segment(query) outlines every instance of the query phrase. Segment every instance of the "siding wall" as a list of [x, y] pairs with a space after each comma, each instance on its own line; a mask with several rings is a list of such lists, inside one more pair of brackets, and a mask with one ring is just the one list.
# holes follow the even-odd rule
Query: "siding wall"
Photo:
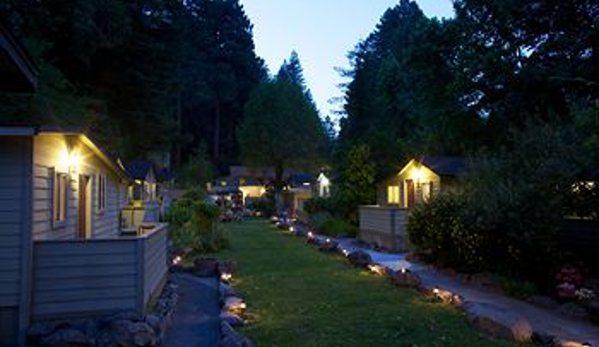
[[0, 346], [8, 346], [16, 344], [20, 333], [26, 325], [27, 303], [27, 285], [28, 281], [27, 270], [29, 251], [31, 208], [31, 139], [27, 137], [0, 137]]
[[167, 271], [167, 226], [160, 226], [146, 236], [138, 238], [83, 241], [37, 241], [34, 245], [34, 259], [32, 320], [86, 317], [122, 311], [132, 311], [143, 312], [151, 296], [161, 287]]
[[408, 210], [389, 206], [361, 206], [359, 210], [359, 237], [362, 241], [395, 251], [403, 251], [409, 249], [409, 244], [407, 239], [406, 230], [409, 214]]
[[[77, 233], [78, 173], [70, 174], [67, 192], [67, 220], [64, 226], [52, 228], [53, 172], [69, 173], [69, 168], [64, 166], [62, 157], [71, 150], [76, 152], [83, 158], [79, 173], [91, 176], [92, 238], [108, 238], [119, 235], [119, 215], [123, 200], [122, 196], [126, 194], [126, 188], [120, 185], [118, 178], [86, 147], [82, 143], [77, 136], [68, 136], [53, 134], [44, 134], [35, 137], [34, 144], [34, 201], [33, 236], [35, 240], [64, 240], [75, 239]], [[107, 176], [106, 189], [106, 210], [101, 213], [98, 209], [98, 176], [101, 172]]]

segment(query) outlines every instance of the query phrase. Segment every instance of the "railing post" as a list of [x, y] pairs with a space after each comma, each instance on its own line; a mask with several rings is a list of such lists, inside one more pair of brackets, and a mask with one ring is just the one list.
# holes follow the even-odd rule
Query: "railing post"
[[137, 308], [137, 313], [142, 317], [145, 313], [145, 238], [138, 237], [136, 243], [137, 278], [136, 284], [137, 286], [136, 290], [137, 300], [136, 304]]

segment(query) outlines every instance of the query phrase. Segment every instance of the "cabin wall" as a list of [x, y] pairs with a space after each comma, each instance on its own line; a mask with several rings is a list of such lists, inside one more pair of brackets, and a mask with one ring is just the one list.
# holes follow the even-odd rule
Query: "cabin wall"
[[22, 340], [27, 323], [28, 309], [28, 297], [29, 267], [31, 231], [31, 181], [32, 145], [30, 137], [0, 137], [0, 282], [0, 346], [12, 346]]
[[[34, 137], [34, 199], [33, 236], [35, 240], [66, 240], [75, 239], [77, 234], [78, 195], [79, 174], [89, 175], [91, 182], [91, 237], [96, 238], [107, 238], [119, 236], [119, 217], [122, 204], [122, 196], [126, 194], [125, 188], [120, 184], [119, 180], [105, 164], [75, 136], [69, 136], [54, 134], [45, 134]], [[52, 222], [54, 178], [54, 173], [62, 173], [69, 174], [68, 193], [66, 222], [59, 226], [54, 226]], [[106, 175], [106, 209], [101, 212], [98, 207], [98, 176], [101, 172]], [[75, 171], [65, 163], [65, 157], [69, 152], [76, 153], [81, 159], [81, 166]]]

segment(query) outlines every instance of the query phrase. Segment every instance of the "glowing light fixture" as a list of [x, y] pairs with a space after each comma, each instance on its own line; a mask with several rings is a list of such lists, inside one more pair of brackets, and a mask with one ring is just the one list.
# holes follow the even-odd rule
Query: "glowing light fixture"
[[62, 167], [70, 173], [75, 173], [79, 172], [82, 163], [82, 159], [80, 155], [74, 152], [70, 152], [66, 150], [60, 154], [59, 162]]
[[307, 235], [309, 239], [315, 238], [314, 237], [314, 236], [313, 232], [309, 231]]
[[232, 279], [232, 274], [230, 273], [222, 273], [220, 277], [222, 281], [228, 282], [229, 281]]
[[182, 261], [183, 260], [181, 256], [176, 256], [173, 260], [173, 265], [179, 265]]
[[410, 177], [412, 180], [418, 184], [424, 179], [424, 173], [422, 169], [423, 168], [414, 168], [411, 172]]

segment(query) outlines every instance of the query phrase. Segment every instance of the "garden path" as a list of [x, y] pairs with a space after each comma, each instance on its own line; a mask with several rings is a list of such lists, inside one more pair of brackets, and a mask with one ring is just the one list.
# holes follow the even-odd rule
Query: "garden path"
[[169, 329], [166, 334], [164, 347], [217, 347], [219, 344], [219, 332], [220, 326], [218, 296], [218, 282], [216, 278], [201, 278], [186, 274], [177, 274], [173, 276], [175, 282], [179, 287], [179, 301]]
[[370, 254], [374, 262], [380, 265], [396, 271], [402, 268], [406, 268], [421, 278], [423, 285], [429, 288], [437, 288], [449, 291], [462, 297], [464, 301], [490, 304], [501, 309], [512, 312], [527, 319], [535, 331], [542, 334], [554, 336], [563, 341], [589, 342], [594, 346], [599, 346], [599, 328], [589, 322], [565, 317], [556, 312], [533, 305], [507, 296], [490, 288], [466, 282], [464, 276], [450, 276], [440, 272], [431, 267], [422, 264], [406, 261], [406, 254], [396, 253], [384, 253], [371, 250], [357, 245], [353, 239], [340, 239], [339, 243], [340, 247], [350, 252], [354, 250], [360, 249]]

